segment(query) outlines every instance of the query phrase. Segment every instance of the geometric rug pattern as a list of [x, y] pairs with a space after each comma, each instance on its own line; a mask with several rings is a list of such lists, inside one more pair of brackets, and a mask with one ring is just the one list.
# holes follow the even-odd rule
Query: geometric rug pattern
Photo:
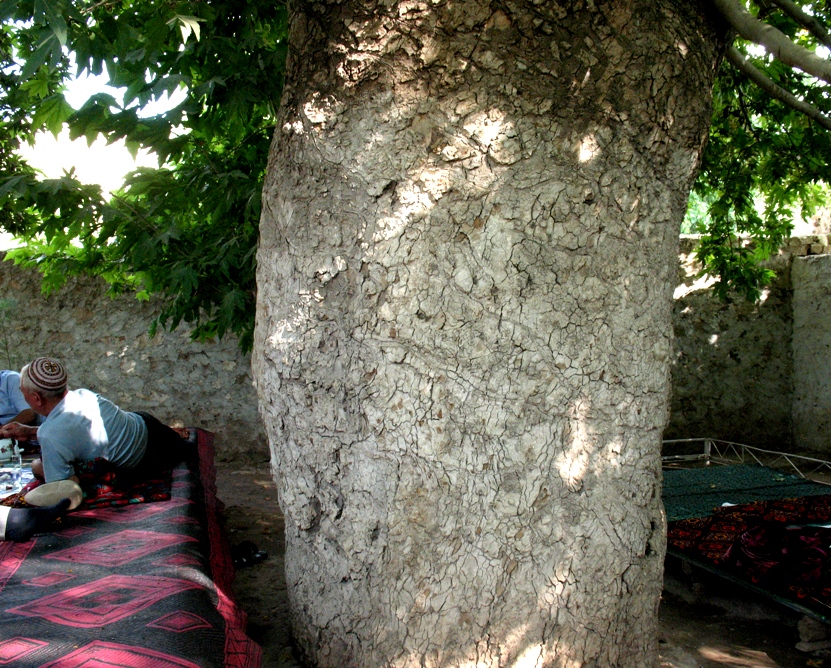
[[245, 633], [245, 616], [231, 596], [232, 567], [227, 544], [219, 522], [219, 506], [216, 496], [211, 433], [191, 429], [191, 443], [200, 455], [190, 464], [184, 462], [174, 469], [170, 500], [101, 508], [66, 514], [52, 532], [39, 535], [26, 543], [0, 542], [0, 667], [31, 668], [259, 668], [262, 650]]

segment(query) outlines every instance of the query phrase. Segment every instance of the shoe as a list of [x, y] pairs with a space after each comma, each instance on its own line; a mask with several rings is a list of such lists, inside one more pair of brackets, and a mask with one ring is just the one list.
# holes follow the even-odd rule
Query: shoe
[[30, 505], [38, 507], [50, 506], [66, 498], [70, 498], [70, 504], [68, 510], [72, 510], [78, 507], [83, 500], [83, 493], [81, 487], [75, 482], [71, 480], [61, 480], [53, 482], [42, 484], [36, 487], [24, 495], [23, 500]]
[[231, 548], [230, 551], [233, 564], [236, 570], [258, 564], [268, 558], [267, 552], [260, 550], [252, 541], [243, 541], [243, 542]]

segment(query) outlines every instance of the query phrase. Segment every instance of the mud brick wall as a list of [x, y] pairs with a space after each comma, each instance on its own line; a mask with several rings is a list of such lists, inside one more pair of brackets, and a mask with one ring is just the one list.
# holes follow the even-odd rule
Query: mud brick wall
[[[710, 437], [777, 449], [792, 447], [791, 401], [793, 393], [793, 365], [791, 352], [792, 318], [789, 258], [781, 255], [773, 265], [778, 275], [757, 305], [741, 299], [726, 304], [714, 296], [712, 289], [703, 287], [689, 291], [677, 290], [674, 308], [675, 352], [672, 369], [673, 391], [669, 424], [664, 438]], [[691, 265], [692, 240], [683, 240], [680, 266], [687, 270], [682, 277], [687, 284], [696, 268]]]
[[794, 258], [791, 272], [793, 288], [793, 364], [794, 368], [793, 425], [794, 441], [807, 449], [826, 453], [831, 452], [831, 315], [831, 254]]
[[[824, 394], [831, 396], [831, 359], [818, 348], [831, 341], [831, 320], [815, 307], [817, 294], [829, 294], [831, 277], [824, 272], [799, 272], [798, 263], [831, 260], [828, 235], [792, 238], [769, 265], [777, 274], [757, 305], [739, 299], [727, 304], [716, 298], [705, 281], [694, 279], [698, 270], [693, 261], [695, 238], [682, 238], [679, 259], [679, 281], [674, 308], [675, 352], [672, 369], [673, 387], [670, 419], [664, 438], [714, 437], [767, 448], [787, 450], [831, 450], [817, 438], [808, 438], [807, 421], [815, 420], [823, 411], [809, 406]], [[816, 328], [829, 331], [818, 340]], [[806, 375], [809, 371], [815, 378], [806, 385]]]
[[[674, 308], [675, 348], [672, 370], [673, 392], [666, 438], [711, 437], [778, 449], [831, 450], [831, 318], [821, 315], [831, 309], [831, 252], [826, 235], [794, 238], [770, 264], [778, 275], [757, 305], [738, 300], [727, 304], [715, 298], [706, 282], [694, 279], [697, 269], [692, 261], [695, 239], [682, 238], [679, 259], [679, 284]], [[220, 460], [266, 461], [269, 457], [250, 374], [250, 357], [239, 352], [234, 338], [206, 343], [192, 343], [187, 326], [149, 338], [147, 329], [156, 312], [152, 302], [139, 302], [128, 296], [108, 298], [105, 285], [97, 279], [72, 279], [65, 288], [47, 298], [41, 295], [38, 274], [0, 261], [0, 299], [13, 299], [18, 306], [0, 311], [0, 367], [17, 368], [36, 355], [58, 355], [68, 366], [73, 387], [84, 386], [107, 396], [127, 410], [146, 410], [172, 424], [204, 427], [217, 433], [217, 455]]]
[[67, 365], [71, 387], [86, 387], [107, 397], [126, 410], [146, 410], [165, 422], [179, 426], [196, 426], [215, 432], [218, 460], [268, 461], [268, 450], [258, 413], [256, 393], [253, 389], [249, 356], [241, 354], [233, 337], [207, 343], [191, 342], [187, 326], [148, 337], [148, 328], [156, 312], [152, 302], [139, 302], [130, 296], [110, 298], [102, 281], [90, 278], [72, 279], [64, 288], [48, 297], [41, 295], [39, 277], [36, 272], [15, 267], [11, 262], [0, 262], [0, 299], [14, 300], [16, 306], [0, 310], [0, 367], [18, 369], [33, 357], [44, 354], [58, 357]]

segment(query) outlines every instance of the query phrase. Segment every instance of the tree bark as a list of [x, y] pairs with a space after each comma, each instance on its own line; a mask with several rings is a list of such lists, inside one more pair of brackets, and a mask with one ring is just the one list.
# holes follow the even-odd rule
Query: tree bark
[[671, 339], [670, 307], [680, 224], [709, 126], [711, 85], [724, 40], [698, 3], [679, 0], [456, 2], [346, 0], [291, 4], [286, 88], [267, 175], [258, 263], [258, 315], [253, 366], [287, 530], [286, 569], [296, 637], [311, 660], [320, 667], [551, 666], [647, 666], [654, 659], [665, 525], [660, 497], [660, 443], [667, 412]]

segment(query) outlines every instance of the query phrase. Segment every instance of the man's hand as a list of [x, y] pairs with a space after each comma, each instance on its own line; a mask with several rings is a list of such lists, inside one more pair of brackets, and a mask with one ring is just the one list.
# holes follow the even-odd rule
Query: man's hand
[[37, 437], [37, 427], [27, 426], [14, 421], [0, 427], [0, 438], [11, 438], [22, 441], [29, 440]]
[[34, 410], [30, 409], [25, 409], [9, 420], [9, 422], [16, 422], [20, 423], [24, 425], [35, 425], [38, 417]]

